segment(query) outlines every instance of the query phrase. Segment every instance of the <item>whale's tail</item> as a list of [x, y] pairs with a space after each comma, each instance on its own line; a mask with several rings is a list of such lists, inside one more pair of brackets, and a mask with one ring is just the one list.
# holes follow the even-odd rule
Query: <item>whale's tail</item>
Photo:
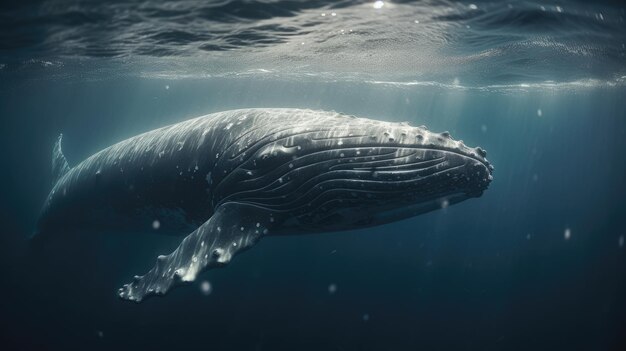
[[55, 143], [53, 148], [52, 155], [52, 174], [54, 178], [54, 183], [58, 182], [58, 180], [70, 170], [70, 168], [61, 148], [63, 135], [61, 133]]

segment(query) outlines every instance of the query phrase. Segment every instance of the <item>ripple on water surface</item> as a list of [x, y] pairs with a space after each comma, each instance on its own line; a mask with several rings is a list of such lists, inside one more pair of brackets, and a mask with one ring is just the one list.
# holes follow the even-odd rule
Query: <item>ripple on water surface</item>
[[[324, 76], [324, 72], [343, 73], [345, 77], [369, 76], [373, 81], [413, 82], [430, 83], [453, 87], [493, 86], [523, 83], [548, 84], [597, 81], [622, 84], [626, 72], [623, 63], [626, 58], [626, 17], [623, 5], [576, 2], [553, 5], [515, 1], [506, 2], [388, 1], [251, 1], [237, 0], [209, 2], [191, 0], [175, 1], [137, 1], [123, 0], [108, 2], [66, 0], [17, 3], [4, 6], [0, 13], [0, 72], [34, 69], [63, 69], [64, 63], [80, 61], [85, 58], [120, 59], [125, 63], [136, 61], [154, 62], [154, 73], [186, 72], [192, 76], [237, 75], [299, 75], [308, 74]], [[337, 74], [327, 74], [337, 80]]]

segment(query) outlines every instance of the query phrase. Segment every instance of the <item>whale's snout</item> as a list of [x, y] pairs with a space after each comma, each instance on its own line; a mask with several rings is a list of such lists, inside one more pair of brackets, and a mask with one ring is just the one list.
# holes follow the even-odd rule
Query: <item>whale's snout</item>
[[486, 190], [493, 179], [494, 166], [487, 160], [487, 151], [480, 147], [468, 147], [461, 141], [454, 141], [448, 132], [443, 132], [440, 137], [449, 139], [443, 142], [442, 150], [449, 150], [454, 153], [458, 153], [464, 160], [466, 166], [459, 170], [459, 174], [467, 179], [467, 187], [465, 191], [468, 196], [473, 197], [478, 197]]
[[487, 160], [487, 151], [481, 147], [469, 147], [461, 140], [456, 140], [451, 136], [449, 132], [436, 133], [430, 132], [424, 127], [416, 127], [414, 132], [418, 135], [416, 138], [421, 140], [416, 143], [416, 147], [422, 147], [430, 151], [436, 157], [440, 157], [445, 160], [445, 165], [441, 165], [444, 170], [444, 176], [447, 180], [442, 181], [448, 189], [453, 189], [454, 192], [462, 193], [468, 197], [477, 197], [482, 195], [483, 191], [487, 189], [493, 178], [494, 166]]
[[484, 160], [485, 161], [469, 156], [464, 156], [466, 159], [466, 167], [460, 171], [461, 175], [462, 176], [466, 177], [467, 181], [465, 190], [465, 194], [469, 197], [478, 197], [482, 195], [484, 190], [486, 190], [493, 179], [493, 172], [494, 168], [488, 161]]

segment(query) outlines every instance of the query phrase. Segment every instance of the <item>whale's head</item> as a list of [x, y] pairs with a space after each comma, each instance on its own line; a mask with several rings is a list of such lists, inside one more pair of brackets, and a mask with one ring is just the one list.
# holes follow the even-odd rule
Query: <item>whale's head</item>
[[426, 128], [341, 115], [306, 122], [287, 122], [275, 131], [265, 133], [259, 142], [247, 143], [254, 146], [234, 154], [229, 160], [241, 160], [222, 167], [231, 168], [220, 182], [216, 202], [236, 201], [249, 203], [272, 210], [285, 222], [282, 227], [296, 226], [313, 230], [337, 230], [376, 225], [410, 217], [454, 204], [469, 198], [481, 196], [492, 180], [493, 167], [486, 158], [486, 152], [479, 147], [473, 148], [467, 146], [460, 140], [455, 140], [446, 132], [440, 133], [430, 132]]

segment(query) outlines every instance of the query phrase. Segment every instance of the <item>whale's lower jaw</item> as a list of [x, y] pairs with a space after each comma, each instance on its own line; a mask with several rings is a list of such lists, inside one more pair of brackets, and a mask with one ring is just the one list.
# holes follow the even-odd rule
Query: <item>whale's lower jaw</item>
[[347, 230], [378, 226], [410, 218], [433, 211], [446, 208], [450, 205], [455, 204], [470, 198], [467, 194], [457, 193], [426, 201], [400, 207], [394, 206], [388, 209], [381, 208], [376, 211], [366, 212], [355, 209], [338, 210], [333, 216], [315, 224], [314, 230], [321, 232], [326, 231], [332, 231]]

